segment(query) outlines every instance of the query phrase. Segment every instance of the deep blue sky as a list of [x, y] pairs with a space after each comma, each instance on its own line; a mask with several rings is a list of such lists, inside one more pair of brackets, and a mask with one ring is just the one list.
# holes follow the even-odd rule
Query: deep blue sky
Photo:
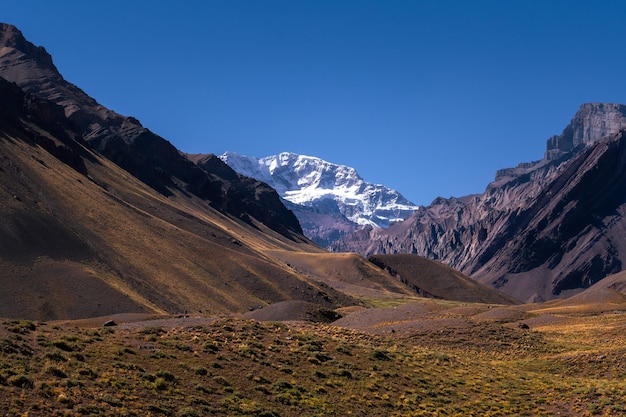
[[187, 153], [221, 153], [228, 150], [260, 157], [288, 150], [355, 167], [364, 179], [395, 188], [417, 204], [427, 204], [437, 196], [460, 196], [483, 191], [498, 169], [542, 158], [548, 136], [560, 133], [583, 102], [626, 102], [626, 2], [620, 0], [580, 1], [575, 0], [419, 1], [318, 0], [128, 1], [41, 1], [22, 0], [2, 2], [0, 21], [17, 25], [31, 42], [46, 47], [64, 77], [113, 110], [134, 117]]

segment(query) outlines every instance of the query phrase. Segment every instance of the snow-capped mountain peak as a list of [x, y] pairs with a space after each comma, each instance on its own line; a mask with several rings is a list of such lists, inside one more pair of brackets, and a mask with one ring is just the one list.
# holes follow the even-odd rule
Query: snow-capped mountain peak
[[262, 158], [246, 156], [231, 152], [227, 152], [219, 157], [238, 173], [266, 182], [275, 189], [283, 199], [291, 203], [315, 209], [318, 213], [340, 213], [352, 222], [361, 225], [371, 225], [375, 227], [386, 227], [395, 222], [403, 220], [419, 208], [396, 191], [382, 185], [367, 182], [360, 177], [354, 168], [343, 165], [334, 164], [315, 157], [286, 152]]

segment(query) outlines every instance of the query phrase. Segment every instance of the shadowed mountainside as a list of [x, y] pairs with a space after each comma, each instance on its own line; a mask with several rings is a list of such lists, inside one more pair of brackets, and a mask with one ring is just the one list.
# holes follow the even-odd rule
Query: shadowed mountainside
[[[86, 147], [69, 133], [62, 136], [63, 126], [54, 119], [48, 123], [31, 110], [56, 106], [24, 94], [14, 85], [1, 80], [2, 104], [2, 130], [0, 134], [0, 210], [3, 221], [0, 227], [0, 261], [3, 271], [0, 316], [27, 317], [43, 319], [110, 314], [114, 312], [182, 312], [186, 310], [217, 312], [238, 311], [285, 299], [303, 299], [337, 307], [356, 302], [328, 288], [323, 292], [313, 283], [306, 283], [283, 264], [265, 256], [259, 249], [286, 248], [320, 251], [296, 233], [287, 238], [251, 218], [253, 226], [237, 217], [220, 213], [203, 200], [177, 190], [167, 198], [106, 159]], [[7, 104], [22, 111], [11, 111]]]

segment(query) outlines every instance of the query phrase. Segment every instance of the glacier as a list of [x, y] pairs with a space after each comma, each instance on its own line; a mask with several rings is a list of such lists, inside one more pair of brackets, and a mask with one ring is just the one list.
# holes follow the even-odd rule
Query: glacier
[[[290, 207], [299, 206], [323, 214], [342, 215], [349, 221], [360, 226], [368, 225], [379, 228], [387, 228], [392, 224], [403, 220], [420, 208], [404, 197], [397, 191], [382, 185], [368, 182], [362, 179], [354, 168], [329, 162], [316, 157], [287, 152], [261, 158], [243, 155], [233, 152], [226, 152], [218, 157], [239, 174], [265, 182], [276, 190], [282, 199], [290, 203]], [[298, 210], [293, 211], [298, 217]]]

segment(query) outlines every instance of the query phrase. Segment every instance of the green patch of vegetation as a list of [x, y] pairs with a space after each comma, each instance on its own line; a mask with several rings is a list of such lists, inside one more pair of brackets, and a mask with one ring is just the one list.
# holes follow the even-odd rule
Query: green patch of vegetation
[[368, 298], [362, 299], [367, 306], [375, 308], [387, 308], [400, 306], [409, 303], [417, 301], [422, 299], [415, 297], [402, 297], [398, 298]]

